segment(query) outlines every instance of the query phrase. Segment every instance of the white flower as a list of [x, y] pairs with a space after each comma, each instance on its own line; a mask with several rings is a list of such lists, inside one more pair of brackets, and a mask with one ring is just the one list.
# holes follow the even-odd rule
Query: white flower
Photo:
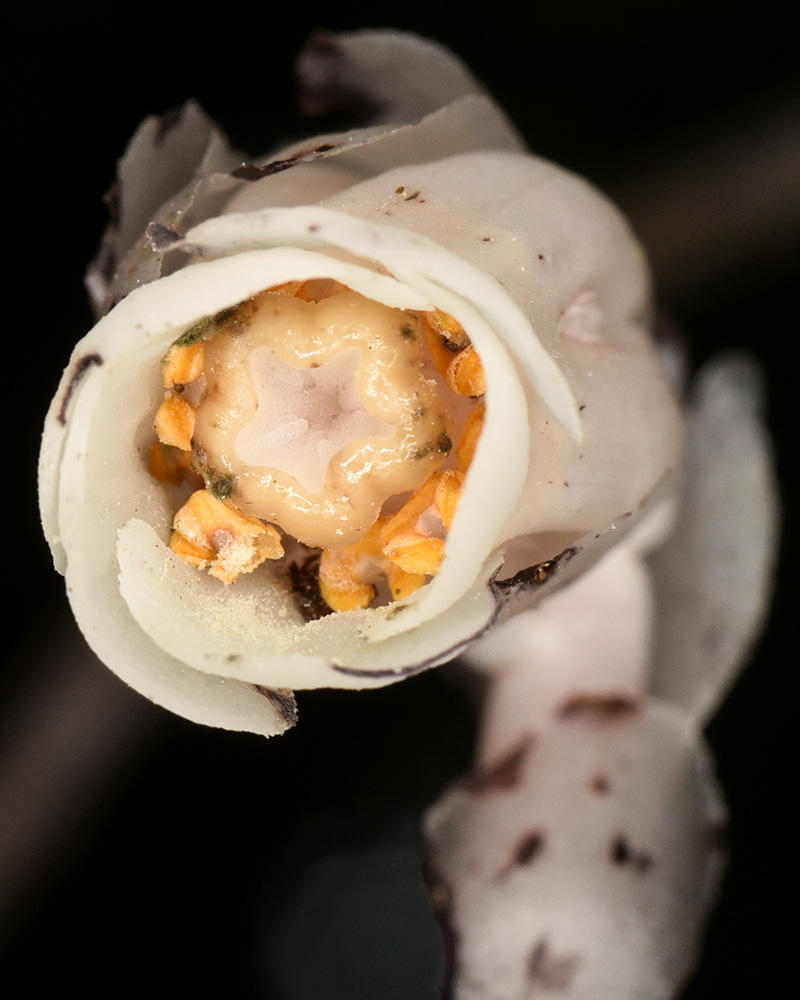
[[[358, 688], [387, 684], [451, 658], [498, 620], [535, 602], [590, 566], [671, 487], [679, 462], [682, 423], [649, 337], [649, 284], [642, 252], [619, 213], [584, 181], [526, 153], [504, 116], [451, 55], [408, 35], [349, 36], [306, 56], [305, 76], [324, 91], [331, 72], [341, 86], [372, 96], [390, 118], [365, 130], [315, 139], [243, 166], [196, 107], [188, 105], [177, 123], [144, 123], [121, 164], [121, 215], [89, 280], [98, 309], [117, 303], [76, 348], [47, 419], [40, 466], [44, 526], [81, 628], [97, 654], [123, 679], [158, 703], [193, 720], [234, 729], [278, 733], [294, 720], [290, 690], [326, 686]], [[308, 621], [289, 590], [265, 565], [227, 585], [180, 560], [168, 547], [176, 503], [143, 461], [164, 391], [158, 362], [184, 332], [272, 287], [315, 279], [331, 279], [375, 302], [416, 315], [447, 314], [466, 332], [486, 370], [486, 419], [447, 538], [441, 570], [427, 584], [401, 600]], [[394, 104], [385, 97], [422, 73], [425, 83]]]
[[[333, 92], [379, 113], [370, 128], [321, 137], [243, 165], [197, 107], [187, 104], [177, 120], [145, 121], [120, 165], [121, 205], [88, 281], [101, 321], [77, 346], [47, 418], [41, 458], [42, 519], [78, 621], [94, 651], [124, 680], [163, 706], [201, 723], [271, 734], [294, 724], [294, 689], [329, 686], [362, 688], [391, 683], [463, 653], [487, 677], [476, 774], [445, 794], [426, 817], [433, 903], [450, 928], [452, 995], [462, 1000], [495, 1000], [554, 993], [593, 1000], [672, 997], [685, 979], [724, 861], [717, 835], [726, 817], [700, 731], [743, 660], [765, 612], [776, 533], [775, 493], [751, 367], [739, 361], [710, 364], [689, 405], [686, 455], [681, 458], [682, 421], [649, 337], [649, 285], [642, 253], [618, 212], [585, 182], [528, 154], [506, 119], [457, 60], [429, 42], [389, 31], [317, 39], [300, 59], [307, 101], [318, 104]], [[405, 589], [393, 585], [396, 506], [413, 512], [410, 540], [438, 558]], [[163, 444], [189, 456], [207, 486], [193, 494], [144, 459]], [[468, 343], [483, 374], [464, 389], [433, 373], [440, 348], [464, 359]], [[410, 447], [404, 436], [411, 389], [420, 401], [413, 411], [440, 447]], [[326, 558], [360, 592], [350, 611], [324, 583]], [[374, 599], [374, 580], [355, 566], [355, 550], [387, 577], [394, 600]], [[337, 611], [319, 618], [302, 558], [323, 549], [309, 581]], [[357, 459], [363, 494], [338, 488], [335, 469]], [[274, 499], [288, 484], [301, 506], [289, 511]], [[457, 471], [448, 470], [452, 429], [461, 436]], [[281, 516], [255, 512], [265, 492]], [[452, 493], [432, 501], [434, 481], [451, 483]], [[211, 470], [208, 441], [229, 465]], [[486, 409], [482, 424], [473, 397], [484, 392]]]

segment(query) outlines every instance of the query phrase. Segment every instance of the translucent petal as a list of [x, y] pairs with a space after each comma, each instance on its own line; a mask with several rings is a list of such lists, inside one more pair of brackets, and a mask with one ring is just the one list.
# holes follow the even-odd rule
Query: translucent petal
[[688, 420], [688, 437], [677, 524], [669, 542], [651, 555], [658, 609], [656, 624], [652, 689], [655, 695], [681, 705], [703, 724], [708, 720], [745, 661], [763, 625], [768, 606], [779, 537], [779, 503], [769, 438], [764, 424], [760, 374], [753, 362], [741, 356], [724, 356], [708, 363], [698, 376]]

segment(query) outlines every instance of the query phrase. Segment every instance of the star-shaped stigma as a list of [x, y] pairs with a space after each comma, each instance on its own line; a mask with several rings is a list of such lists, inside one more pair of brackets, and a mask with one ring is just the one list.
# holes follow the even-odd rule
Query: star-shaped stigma
[[332, 360], [315, 368], [298, 369], [286, 364], [270, 347], [262, 346], [252, 352], [249, 360], [257, 397], [256, 415], [237, 435], [235, 448], [240, 460], [251, 466], [262, 466], [281, 470], [291, 475], [311, 494], [322, 492], [331, 459], [346, 446], [357, 440], [374, 439], [387, 440], [395, 435], [396, 427], [366, 411], [357, 391], [354, 376], [363, 354], [357, 346], [343, 350]]

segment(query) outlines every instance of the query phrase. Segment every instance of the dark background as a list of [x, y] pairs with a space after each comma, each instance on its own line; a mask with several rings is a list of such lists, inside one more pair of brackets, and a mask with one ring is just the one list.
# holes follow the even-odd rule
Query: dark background
[[[73, 11], [45, 16], [37, 8], [11, 14], [7, 37], [23, 68], [5, 77], [6, 251], [12, 260], [6, 358], [11, 398], [6, 543], [8, 650], [0, 686], [2, 820], [14, 849], [3, 877], [7, 982], [24, 975], [25, 993], [74, 985], [87, 996], [214, 995], [281, 1000], [432, 999], [440, 960], [437, 935], [414, 881], [417, 817], [449, 780], [469, 766], [473, 721], [469, 701], [442, 671], [365, 696], [317, 691], [299, 696], [300, 727], [276, 741], [203, 729], [170, 716], [124, 689], [83, 649], [38, 526], [33, 469], [42, 419], [72, 345], [92, 325], [81, 278], [106, 219], [101, 199], [128, 139], [143, 117], [196, 97], [241, 147], [255, 154], [305, 130], [293, 107], [292, 62], [304, 38], [315, 28], [400, 27], [433, 37], [454, 48], [511, 114], [535, 151], [589, 177], [628, 210], [652, 254], [661, 305], [687, 335], [694, 364], [730, 345], [755, 353], [764, 367], [787, 521], [796, 502], [787, 451], [795, 400], [796, 270], [800, 240], [800, 167], [789, 171], [790, 143], [776, 139], [782, 122], [800, 122], [800, 84], [793, 35], [771, 4], [659, 2], [523, 7], [493, 1], [477, 17], [455, 7], [438, 14], [347, 5], [222, 6], [210, 14], [168, 4], [117, 5], [97, 20]], [[710, 727], [709, 736], [732, 813], [730, 871], [689, 999], [766, 993], [777, 986], [789, 965], [788, 932], [775, 913], [794, 875], [786, 814], [791, 703], [787, 690], [789, 524], [773, 616], [752, 663]], [[305, 885], [330, 885], [330, 899], [320, 905]]]

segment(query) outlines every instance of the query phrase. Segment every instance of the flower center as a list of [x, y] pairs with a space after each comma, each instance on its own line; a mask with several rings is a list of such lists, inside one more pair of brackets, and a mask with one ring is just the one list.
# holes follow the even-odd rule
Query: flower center
[[303, 544], [331, 549], [356, 542], [373, 525], [388, 497], [416, 490], [444, 462], [450, 447], [452, 421], [439, 394], [433, 364], [427, 361], [420, 320], [416, 315], [381, 304], [333, 282], [310, 283], [302, 298], [285, 287], [270, 290], [245, 303], [205, 345], [205, 392], [197, 407], [192, 441], [194, 466], [208, 479], [208, 471], [233, 483], [227, 499], [248, 514], [275, 523]]
[[354, 376], [362, 355], [357, 347], [346, 348], [337, 357], [315, 369], [300, 370], [287, 364], [269, 347], [263, 346], [252, 351], [249, 361], [258, 400], [256, 414], [240, 431], [235, 442], [235, 452], [245, 465], [282, 469], [311, 494], [319, 494], [324, 487], [329, 465], [333, 457], [346, 446], [362, 439], [392, 439], [397, 432], [392, 425], [371, 414], [363, 405], [356, 389]]
[[[154, 420], [158, 441], [150, 451], [150, 468], [156, 479], [178, 483], [198, 473], [205, 483], [177, 512], [170, 546], [179, 556], [229, 583], [267, 559], [281, 559], [285, 545], [277, 529], [307, 549], [320, 549], [319, 587], [326, 603], [336, 611], [364, 607], [373, 599], [376, 575], [387, 580], [394, 599], [408, 595], [439, 570], [450, 524], [481, 427], [483, 408], [473, 402], [483, 391], [483, 368], [463, 329], [447, 314], [406, 312], [367, 298], [334, 281], [323, 279], [279, 285], [196, 325], [177, 340], [164, 359], [165, 399]], [[457, 455], [450, 453], [456, 430], [460, 436]]]

